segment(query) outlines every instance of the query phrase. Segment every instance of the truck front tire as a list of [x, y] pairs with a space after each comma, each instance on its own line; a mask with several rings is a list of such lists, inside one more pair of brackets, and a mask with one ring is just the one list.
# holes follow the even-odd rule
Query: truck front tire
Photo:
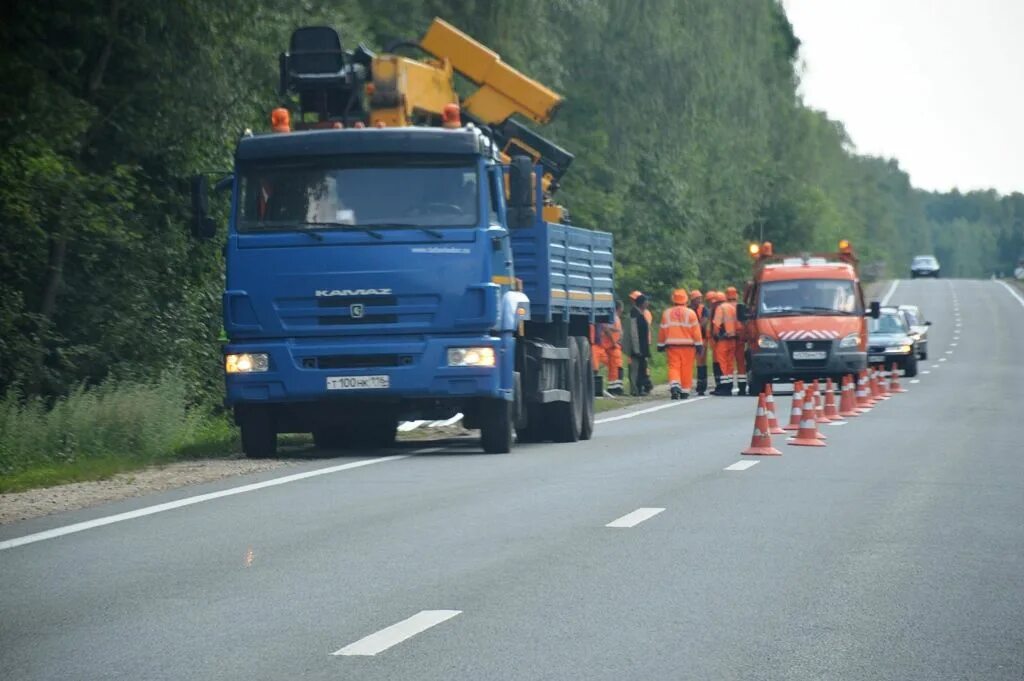
[[239, 418], [239, 424], [241, 435], [242, 449], [247, 458], [256, 459], [270, 458], [276, 455], [277, 439], [276, 426], [274, 420], [270, 414], [258, 413], [248, 413]]

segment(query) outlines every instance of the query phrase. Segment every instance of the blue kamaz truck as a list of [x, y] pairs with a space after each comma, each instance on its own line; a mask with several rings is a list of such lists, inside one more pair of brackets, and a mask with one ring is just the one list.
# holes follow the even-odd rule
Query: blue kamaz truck
[[[462, 412], [466, 427], [480, 429], [485, 452], [509, 452], [515, 432], [519, 441], [571, 442], [592, 437], [595, 393], [588, 327], [614, 317], [612, 235], [571, 226], [550, 197], [572, 156], [512, 119], [512, 113], [545, 123], [561, 100], [558, 96], [503, 64], [492, 52], [438, 19], [421, 42], [432, 58], [424, 60], [343, 50], [336, 32], [319, 26], [295, 31], [290, 50], [281, 56], [282, 106], [272, 112], [273, 133], [244, 135], [237, 145], [233, 175], [219, 184], [232, 190], [223, 300], [227, 401], [241, 430], [244, 452], [253, 458], [273, 455], [278, 433], [311, 432], [318, 447], [374, 449], [392, 444], [401, 420], [445, 419]], [[196, 230], [209, 237], [214, 226], [207, 214], [205, 179], [192, 180]], [[479, 90], [461, 101], [454, 90], [453, 63]]]

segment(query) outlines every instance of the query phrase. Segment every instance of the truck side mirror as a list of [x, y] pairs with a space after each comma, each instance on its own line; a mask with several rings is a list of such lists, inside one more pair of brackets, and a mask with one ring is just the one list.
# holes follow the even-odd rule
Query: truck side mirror
[[872, 301], [870, 304], [870, 308], [868, 316], [874, 319], [879, 319], [881, 314], [881, 307], [879, 301]]
[[194, 238], [205, 240], [212, 238], [216, 234], [217, 226], [215, 221], [209, 214], [208, 181], [204, 175], [196, 175], [191, 178], [191, 193], [192, 219], [191, 230]]
[[508, 224], [510, 228], [527, 228], [533, 225], [536, 217], [536, 209], [534, 205], [533, 166], [531, 159], [525, 156], [514, 156], [509, 165], [509, 199], [507, 207]]
[[749, 310], [747, 306], [741, 302], [736, 305], [736, 313], [738, 321], [744, 322], [749, 320]]

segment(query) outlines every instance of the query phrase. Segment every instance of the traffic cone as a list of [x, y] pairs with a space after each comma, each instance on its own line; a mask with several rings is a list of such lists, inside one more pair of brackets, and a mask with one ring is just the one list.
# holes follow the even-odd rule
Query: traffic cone
[[856, 405], [856, 398], [854, 386], [851, 376], [847, 374], [843, 376], [843, 381], [839, 411], [840, 416], [846, 418], [859, 416]]
[[879, 378], [879, 385], [883, 398], [889, 398], [893, 396], [890, 390], [889, 379], [889, 374], [885, 370], [884, 365], [881, 366], [878, 372]]
[[768, 426], [770, 434], [784, 434], [785, 432], [780, 426], [777, 419], [772, 387], [770, 383], [765, 386], [766, 409], [768, 418]]
[[891, 391], [894, 393], [903, 393], [908, 392], [907, 389], [902, 388], [899, 383], [899, 370], [894, 362], [891, 369]]
[[878, 382], [877, 370], [874, 366], [869, 369], [869, 396], [873, 404], [875, 404], [884, 399]]
[[829, 423], [832, 419], [826, 416], [824, 412], [824, 401], [820, 391], [819, 379], [814, 379], [812, 387], [812, 391], [815, 413], [815, 419], [817, 423]]
[[824, 402], [824, 416], [831, 421], [837, 422], [841, 421], [841, 417], [835, 403], [834, 388], [833, 384], [830, 378], [826, 380]]
[[869, 381], [867, 375], [867, 369], [861, 371], [858, 380], [858, 385], [856, 395], [856, 399], [857, 409], [859, 413], [866, 413], [870, 411], [874, 403], [870, 398]]
[[821, 447], [826, 445], [824, 441], [820, 438], [814, 414], [814, 409], [813, 398], [808, 394], [803, 403], [802, 412], [799, 429], [794, 437], [787, 440], [788, 445]]
[[781, 456], [781, 452], [772, 446], [767, 409], [767, 398], [763, 392], [759, 397], [751, 442], [750, 446], [741, 452], [742, 455]]
[[802, 415], [802, 405], [804, 397], [804, 385], [801, 381], [797, 380], [794, 385], [791, 409], [791, 414], [789, 424], [782, 428], [786, 431], [798, 431], [800, 427], [800, 423]]
[[878, 400], [888, 400], [891, 396], [887, 391], [883, 385], [884, 379], [884, 374], [883, 365], [879, 365], [875, 370], [875, 378], [878, 391]]

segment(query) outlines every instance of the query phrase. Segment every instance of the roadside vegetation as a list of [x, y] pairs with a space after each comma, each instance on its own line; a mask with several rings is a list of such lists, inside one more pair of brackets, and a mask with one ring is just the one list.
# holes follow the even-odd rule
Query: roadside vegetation
[[[577, 156], [558, 195], [579, 225], [614, 231], [619, 292], [648, 291], [658, 314], [673, 287], [719, 288], [742, 282], [748, 271], [745, 242], [764, 236], [780, 250], [831, 250], [839, 238], [850, 238], [875, 277], [901, 275], [914, 253], [935, 253], [948, 277], [1008, 272], [1024, 250], [1024, 196], [983, 192], [936, 194], [916, 190], [896, 161], [860, 155], [841, 123], [804, 105], [799, 96], [800, 45], [778, 0], [400, 0], [309, 0], [298, 4], [263, 0], [55, 0], [13, 0], [0, 9], [0, 75], [9, 104], [0, 115], [0, 393], [3, 397], [0, 473], [8, 485], [101, 475], [121, 465], [184, 455], [234, 440], [232, 428], [218, 410], [223, 396], [220, 362], [221, 241], [198, 242], [189, 238], [188, 176], [230, 170], [233, 145], [244, 129], [267, 130], [267, 111], [277, 104], [277, 57], [295, 26], [327, 23], [340, 29], [346, 49], [363, 42], [372, 50], [420, 36], [433, 16], [442, 16], [494, 49], [508, 62], [565, 95], [567, 101], [545, 134]], [[125, 381], [122, 376], [170, 378]]]

